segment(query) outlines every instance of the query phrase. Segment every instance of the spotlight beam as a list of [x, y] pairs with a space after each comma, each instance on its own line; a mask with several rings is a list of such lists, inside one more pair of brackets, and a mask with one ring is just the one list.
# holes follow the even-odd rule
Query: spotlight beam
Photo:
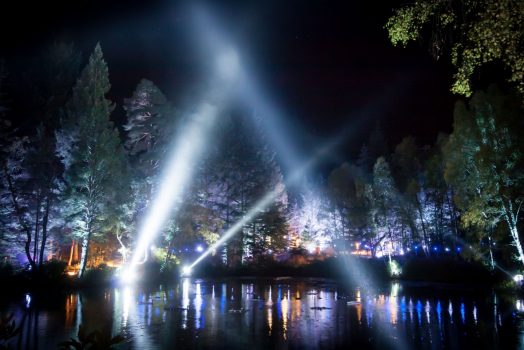
[[256, 78], [255, 71], [249, 67], [243, 59], [240, 65], [238, 54], [227, 50], [235, 40], [224, 30], [225, 26], [207, 11], [203, 6], [193, 3], [191, 9], [195, 26], [195, 32], [201, 37], [199, 41], [202, 46], [202, 51], [207, 54], [222, 54], [223, 58], [218, 67], [221, 74], [226, 77], [233, 72], [236, 80], [236, 88], [232, 92], [239, 101], [249, 108], [255, 111], [254, 116], [261, 115], [260, 121], [267, 132], [266, 134], [271, 143], [278, 151], [278, 155], [286, 172], [291, 174], [305, 159], [299, 152], [295, 142], [290, 141], [291, 134], [286, 132], [285, 119], [277, 105], [273, 103]]
[[157, 234], [162, 228], [167, 219], [176, 207], [177, 202], [180, 200], [184, 188], [189, 182], [192, 176], [195, 163], [203, 152], [206, 136], [214, 123], [215, 118], [218, 113], [219, 109], [215, 104], [204, 103], [195, 114], [187, 128], [179, 135], [178, 142], [175, 143], [173, 156], [169, 161], [160, 186], [157, 197], [150, 208], [140, 231], [139, 237], [131, 263], [136, 264], [140, 263], [145, 257], [148, 248]]

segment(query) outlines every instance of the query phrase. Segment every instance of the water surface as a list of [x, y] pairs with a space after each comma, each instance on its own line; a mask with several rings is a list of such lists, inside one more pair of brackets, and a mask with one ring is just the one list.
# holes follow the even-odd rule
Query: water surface
[[5, 300], [1, 308], [3, 312], [14, 312], [18, 323], [22, 325], [23, 332], [10, 343], [14, 349], [57, 349], [57, 343], [76, 336], [79, 324], [84, 324], [90, 329], [110, 328], [114, 334], [120, 333], [127, 339], [120, 349], [177, 349], [181, 348], [218, 349], [304, 349], [365, 348], [388, 349], [523, 349], [524, 301], [514, 298], [498, 296], [492, 292], [394, 283], [374, 290], [359, 288], [346, 289], [329, 280], [299, 279], [204, 280], [187, 278], [172, 286], [160, 286], [150, 289], [126, 287], [64, 295], [22, 295], [12, 300]]

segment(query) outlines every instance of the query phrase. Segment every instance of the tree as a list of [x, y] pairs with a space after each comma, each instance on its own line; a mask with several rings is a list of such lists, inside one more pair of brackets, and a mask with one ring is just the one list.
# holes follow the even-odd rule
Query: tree
[[[2, 171], [0, 177], [3, 183], [1, 199], [4, 209], [2, 222], [7, 225], [6, 230], [13, 234], [10, 239], [12, 246], [16, 247], [22, 242], [27, 260], [34, 273], [38, 270], [44, 261], [44, 256], [50, 230], [60, 223], [56, 202], [61, 189], [61, 180], [62, 168], [55, 154], [55, 145], [54, 130], [50, 118], [58, 118], [60, 106], [56, 94], [59, 92], [47, 91], [47, 94], [41, 94], [40, 98], [44, 101], [56, 101], [52, 104], [43, 103], [40, 99], [28, 99], [28, 103], [37, 106], [43, 121], [38, 127], [35, 136], [15, 136], [15, 129], [8, 133], [5, 127], [6, 134], [2, 136]], [[41, 87], [50, 82], [44, 80], [39, 82]], [[50, 66], [56, 67], [56, 62], [48, 62]], [[4, 75], [0, 71], [0, 81]], [[61, 80], [55, 77], [55, 81]]]
[[416, 40], [424, 34], [428, 32], [430, 36], [430, 48], [434, 57], [438, 59], [443, 54], [449, 55], [452, 63], [456, 68], [453, 85], [451, 89], [454, 93], [468, 96], [472, 94], [472, 77], [481, 68], [493, 63], [501, 64], [510, 74], [507, 80], [515, 85], [520, 93], [524, 95], [524, 5], [523, 1], [500, 0], [418, 0], [413, 3], [396, 9], [393, 16], [389, 18], [385, 26], [388, 31], [390, 40], [395, 45], [401, 44], [405, 47], [408, 42]]
[[162, 159], [164, 159], [166, 155], [170, 141], [174, 133], [174, 111], [164, 95], [154, 83], [146, 79], [142, 79], [136, 88], [131, 98], [125, 99], [124, 104], [127, 120], [124, 129], [127, 133], [125, 143], [125, 147], [132, 159], [134, 167], [139, 171], [139, 177], [147, 186], [147, 200], [150, 201], [153, 189], [153, 185], [157, 182], [155, 178], [158, 174]]
[[422, 237], [424, 244], [426, 254], [430, 244], [430, 234], [427, 221], [427, 214], [428, 201], [427, 192], [425, 188], [421, 151], [417, 145], [413, 137], [405, 137], [396, 147], [392, 157], [393, 172], [396, 184], [399, 191], [399, 213], [404, 225], [410, 228], [411, 234], [411, 242], [419, 242]]
[[305, 186], [298, 204], [299, 210], [294, 214], [298, 217], [292, 220], [296, 223], [302, 246], [310, 250], [318, 248], [323, 248], [330, 240], [328, 233], [328, 217], [326, 199], [322, 194], [318, 185], [309, 184]]
[[[263, 240], [262, 236], [268, 234], [267, 223], [263, 218], [271, 219], [271, 226], [285, 222], [274, 217], [277, 211], [284, 219], [287, 205], [287, 197], [280, 169], [276, 163], [274, 153], [267, 143], [259, 122], [247, 116], [232, 114], [224, 117], [218, 128], [216, 141], [209, 152], [200, 175], [204, 186], [200, 192], [209, 209], [213, 211], [223, 225], [220, 231], [224, 233], [253, 208], [256, 202], [272, 191], [276, 191], [275, 208], [260, 208], [254, 220], [248, 223], [227, 242], [224, 251], [224, 259], [230, 265], [235, 265], [247, 260], [251, 260], [254, 252]], [[285, 231], [280, 228], [270, 234]], [[272, 237], [272, 241], [277, 241], [276, 237]], [[275, 211], [270, 214], [271, 209]]]
[[[373, 171], [373, 181], [371, 185], [368, 185], [367, 193], [367, 197], [370, 203], [369, 208], [370, 221], [374, 234], [372, 245], [373, 254], [376, 256], [377, 248], [382, 247], [384, 240], [389, 239], [389, 244], [392, 244], [394, 239], [394, 230], [396, 223], [396, 212], [398, 193], [391, 175], [389, 166], [384, 157], [379, 157], [376, 162]], [[391, 252], [390, 248], [387, 252]]]
[[94, 51], [76, 83], [70, 100], [68, 104], [67, 117], [63, 125], [63, 129], [59, 135], [60, 141], [58, 151], [66, 168], [65, 173], [65, 179], [67, 184], [66, 195], [66, 215], [76, 235], [82, 240], [82, 244], [79, 276], [83, 276], [87, 264], [90, 242], [95, 234], [101, 233], [106, 216], [106, 210], [121, 187], [118, 181], [123, 177], [115, 175], [125, 173], [125, 158], [117, 129], [113, 125], [109, 118], [114, 106], [105, 96], [110, 88], [107, 66], [103, 58], [101, 47], [97, 44]]
[[[132, 174], [130, 179], [133, 192], [132, 203], [127, 204], [128, 210], [132, 208], [130, 222], [135, 227], [140, 226], [140, 219], [147, 211], [159, 184], [159, 176], [162, 165], [162, 160], [165, 159], [174, 134], [176, 117], [173, 108], [159, 88], [152, 82], [146, 79], [142, 79], [137, 86], [132, 96], [124, 100], [124, 109], [126, 113], [126, 123], [123, 127], [126, 132], [125, 148], [130, 160]], [[117, 235], [123, 253], [128, 251], [123, 239]], [[119, 235], [125, 232], [130, 233], [130, 230], [119, 230]]]
[[523, 115], [518, 99], [513, 96], [504, 94], [495, 87], [490, 87], [486, 92], [480, 91], [474, 94], [468, 105], [460, 101], [455, 108], [453, 131], [445, 148], [446, 163], [445, 174], [446, 181], [455, 188], [455, 202], [462, 213], [462, 222], [466, 227], [473, 226], [488, 228], [504, 223], [517, 252], [517, 259], [524, 266], [524, 253], [518, 228], [518, 224], [524, 199], [524, 160], [523, 156], [524, 146], [521, 135]]
[[445, 180], [445, 167], [446, 165], [444, 152], [444, 148], [448, 141], [448, 135], [439, 134], [436, 143], [429, 151], [427, 159], [424, 168], [425, 189], [428, 204], [431, 205], [430, 212], [432, 212], [430, 224], [436, 240], [442, 242], [449, 244], [455, 249], [461, 232], [459, 228], [459, 213], [453, 201], [454, 189]]

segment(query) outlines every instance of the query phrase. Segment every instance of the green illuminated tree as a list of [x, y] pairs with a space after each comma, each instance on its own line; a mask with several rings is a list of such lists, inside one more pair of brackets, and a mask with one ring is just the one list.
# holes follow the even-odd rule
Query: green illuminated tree
[[462, 223], [467, 227], [473, 226], [487, 229], [504, 224], [517, 252], [517, 259], [524, 266], [524, 253], [518, 228], [522, 204], [524, 200], [524, 144], [521, 136], [523, 113], [517, 98], [503, 94], [497, 89], [492, 87], [485, 92], [481, 91], [474, 94], [468, 105], [461, 102], [457, 103], [454, 116], [454, 129], [445, 148], [446, 163], [445, 174], [446, 181], [454, 187], [456, 203], [462, 213]]
[[82, 240], [80, 276], [84, 274], [86, 267], [90, 243], [95, 234], [102, 234], [107, 215], [106, 210], [113, 202], [116, 195], [121, 189], [119, 182], [125, 170], [125, 156], [119, 137], [118, 131], [113, 125], [109, 118], [114, 106], [105, 96], [110, 88], [107, 66], [103, 58], [101, 47], [98, 43], [88, 63], [83, 70], [73, 89], [73, 93], [68, 105], [67, 117], [63, 122], [63, 129], [59, 136], [60, 141], [59, 150], [63, 163], [66, 168], [65, 179], [67, 183], [65, 209], [67, 218], [76, 236]]
[[430, 49], [434, 57], [438, 59], [444, 54], [450, 56], [452, 64], [456, 67], [453, 85], [451, 90], [455, 93], [467, 96], [472, 95], [472, 85], [471, 78], [482, 67], [492, 63], [501, 64], [509, 75], [507, 80], [515, 85], [520, 93], [524, 95], [524, 2], [520, 1], [506, 0], [418, 0], [395, 10], [394, 15], [390, 17], [385, 26], [388, 31], [391, 42], [395, 45], [406, 46], [408, 42], [417, 40], [427, 33], [430, 37]]

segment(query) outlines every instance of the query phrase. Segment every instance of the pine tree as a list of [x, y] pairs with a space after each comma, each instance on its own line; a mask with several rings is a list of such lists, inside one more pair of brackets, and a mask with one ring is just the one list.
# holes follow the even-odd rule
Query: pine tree
[[83, 70], [73, 90], [72, 96], [68, 104], [67, 118], [64, 122], [61, 138], [64, 142], [60, 146], [59, 152], [66, 167], [65, 178], [67, 183], [66, 202], [66, 213], [75, 235], [81, 239], [82, 243], [80, 267], [80, 277], [84, 274], [88, 259], [90, 242], [96, 234], [101, 234], [106, 216], [106, 209], [120, 189], [119, 181], [125, 169], [125, 157], [120, 141], [118, 131], [113, 125], [109, 118], [114, 106], [105, 96], [110, 88], [107, 65], [103, 58], [101, 47], [97, 44], [88, 64]]
[[398, 194], [387, 162], [383, 157], [379, 157], [375, 164], [373, 172], [373, 182], [368, 188], [368, 197], [370, 204], [370, 210], [371, 224], [375, 232], [375, 236], [373, 242], [373, 253], [376, 253], [377, 248], [381, 246], [383, 241], [387, 239], [392, 243], [396, 216], [396, 210]]

